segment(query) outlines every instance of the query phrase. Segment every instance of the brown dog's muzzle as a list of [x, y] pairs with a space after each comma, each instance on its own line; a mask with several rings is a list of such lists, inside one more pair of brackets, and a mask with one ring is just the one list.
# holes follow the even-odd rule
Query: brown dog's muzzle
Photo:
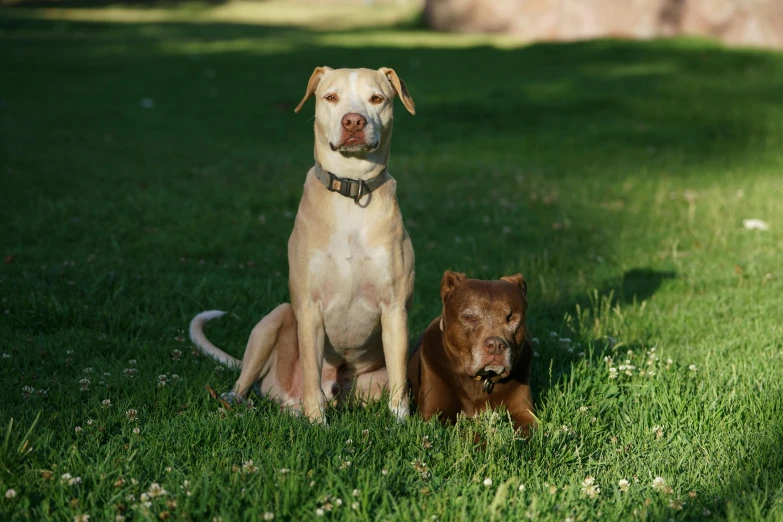
[[496, 336], [488, 337], [484, 342], [484, 348], [487, 353], [491, 355], [499, 355], [504, 351], [508, 349], [508, 345], [505, 340]]

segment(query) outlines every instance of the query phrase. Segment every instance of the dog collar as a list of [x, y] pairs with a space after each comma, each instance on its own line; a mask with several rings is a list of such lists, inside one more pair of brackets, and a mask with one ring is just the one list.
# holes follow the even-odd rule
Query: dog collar
[[383, 185], [389, 178], [386, 167], [376, 176], [367, 180], [337, 177], [332, 173], [323, 169], [320, 164], [316, 161], [314, 167], [315, 176], [329, 191], [338, 193], [343, 196], [354, 200], [355, 204], [359, 204], [359, 200], [365, 195], [369, 194]]
[[492, 393], [495, 383], [491, 381], [490, 381], [488, 377], [477, 376], [472, 378], [477, 381], [482, 381], [483, 379], [483, 386], [482, 390], [487, 393]]

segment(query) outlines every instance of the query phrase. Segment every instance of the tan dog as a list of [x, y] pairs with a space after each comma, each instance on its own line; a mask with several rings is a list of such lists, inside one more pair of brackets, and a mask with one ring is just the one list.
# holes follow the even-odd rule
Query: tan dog
[[224, 313], [215, 311], [201, 313], [191, 321], [190, 337], [201, 350], [228, 366], [241, 366], [241, 375], [226, 400], [243, 400], [254, 383], [257, 391], [296, 411], [300, 406], [311, 421], [324, 422], [324, 403], [377, 399], [388, 386], [390, 396], [389, 406], [399, 420], [410, 414], [406, 370], [408, 343], [407, 315], [414, 291], [414, 254], [396, 199], [396, 184], [387, 171], [393, 123], [393, 99], [397, 94], [412, 115], [416, 109], [404, 83], [392, 69], [336, 69], [317, 67], [313, 73], [296, 113], [312, 95], [316, 98], [315, 139], [315, 165], [308, 173], [293, 230], [288, 244], [290, 304], [281, 304], [254, 327], [241, 362], [210, 343], [203, 333], [203, 323]]
[[471, 417], [488, 407], [505, 406], [510, 414], [516, 429], [525, 434], [535, 421], [529, 378], [532, 359], [532, 348], [527, 337], [526, 321], [527, 303], [527, 287], [521, 274], [504, 277], [496, 281], [486, 281], [466, 278], [465, 274], [446, 271], [441, 282], [443, 312], [427, 328], [410, 359], [408, 373], [418, 411], [426, 419], [438, 414], [443, 422], [454, 422], [460, 412]]

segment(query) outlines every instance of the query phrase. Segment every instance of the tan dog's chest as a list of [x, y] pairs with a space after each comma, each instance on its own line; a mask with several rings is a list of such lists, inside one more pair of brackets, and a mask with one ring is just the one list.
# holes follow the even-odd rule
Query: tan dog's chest
[[373, 232], [358, 214], [342, 215], [328, 242], [324, 247], [313, 251], [309, 263], [310, 296], [322, 311], [326, 335], [330, 345], [336, 348], [339, 353], [373, 346], [380, 331], [382, 305], [389, 302], [390, 272], [389, 248], [381, 245], [371, 246]]

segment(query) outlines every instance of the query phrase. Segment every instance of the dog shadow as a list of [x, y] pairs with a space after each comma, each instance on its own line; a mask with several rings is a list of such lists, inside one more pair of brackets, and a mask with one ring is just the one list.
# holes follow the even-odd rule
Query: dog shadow
[[528, 326], [534, 339], [534, 354], [531, 384], [536, 405], [541, 405], [541, 399], [551, 387], [556, 387], [561, 380], [570, 374], [574, 365], [588, 357], [598, 362], [608, 356], [614, 358], [629, 351], [636, 353], [650, 347], [650, 336], [628, 331], [621, 322], [615, 310], [638, 310], [649, 301], [666, 281], [673, 280], [677, 277], [675, 271], [634, 268], [625, 271], [620, 278], [607, 280], [598, 288], [584, 295], [537, 306], [528, 316]]

